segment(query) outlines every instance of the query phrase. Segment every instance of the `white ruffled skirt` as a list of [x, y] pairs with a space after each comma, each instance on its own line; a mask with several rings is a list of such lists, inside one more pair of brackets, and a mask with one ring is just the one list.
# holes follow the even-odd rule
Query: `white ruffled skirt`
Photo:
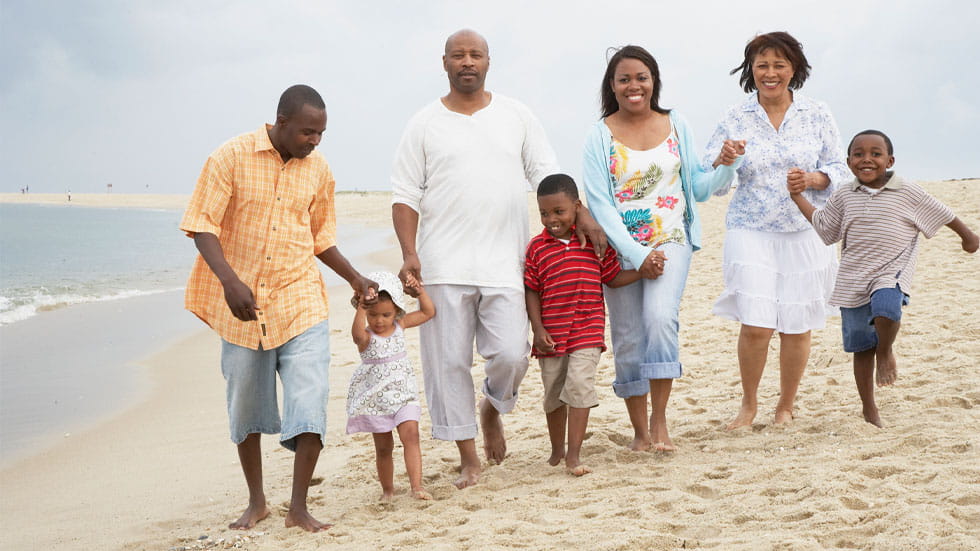
[[729, 230], [726, 235], [723, 254], [723, 272], [725, 289], [713, 307], [713, 314], [747, 325], [774, 329], [781, 333], [798, 334], [825, 327], [826, 317], [839, 315], [839, 310], [828, 303], [832, 292], [838, 267], [836, 247], [825, 245], [813, 229], [797, 232], [781, 233], [746, 230]]

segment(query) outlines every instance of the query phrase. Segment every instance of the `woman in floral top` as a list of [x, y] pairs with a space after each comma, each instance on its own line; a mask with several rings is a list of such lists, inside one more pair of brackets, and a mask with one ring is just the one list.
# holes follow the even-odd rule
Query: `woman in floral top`
[[[730, 186], [740, 147], [734, 140], [721, 145], [717, 169], [703, 169], [686, 122], [677, 113], [658, 106], [661, 83], [657, 61], [639, 46], [624, 46], [610, 58], [601, 86], [603, 120], [598, 121], [587, 139], [585, 151], [584, 184], [591, 213], [621, 256], [622, 267], [638, 269], [645, 279], [619, 289], [605, 288], [615, 357], [616, 377], [613, 386], [616, 395], [624, 399], [635, 435], [629, 449], [671, 451], [675, 449], [667, 431], [666, 408], [674, 379], [682, 374], [678, 343], [678, 312], [692, 253], [700, 247], [700, 226], [695, 202], [707, 200], [713, 192]], [[647, 393], [651, 395], [652, 413], [647, 409]]]
[[730, 108], [709, 142], [704, 164], [712, 163], [711, 149], [729, 140], [744, 140], [746, 153], [738, 169], [738, 185], [727, 211], [724, 256], [725, 290], [714, 306], [715, 315], [741, 322], [738, 355], [743, 391], [742, 406], [728, 429], [750, 426], [757, 412], [757, 393], [773, 332], [780, 333], [780, 396], [775, 413], [776, 424], [791, 422], [795, 397], [809, 356], [811, 330], [824, 327], [826, 318], [835, 311], [828, 303], [837, 268], [834, 248], [825, 246], [785, 192], [788, 181], [806, 184], [805, 197], [821, 208], [838, 184], [850, 179], [835, 122], [827, 106], [806, 97], [797, 91], [808, 77], [810, 67], [797, 40], [785, 32], [774, 32], [755, 37], [745, 48], [743, 63], [731, 73], [741, 72], [740, 82], [745, 92], [754, 92], [741, 104]]

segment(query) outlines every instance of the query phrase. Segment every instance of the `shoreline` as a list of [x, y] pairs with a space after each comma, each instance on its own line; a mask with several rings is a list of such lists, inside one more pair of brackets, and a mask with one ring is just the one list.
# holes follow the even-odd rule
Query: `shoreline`
[[[347, 380], [360, 361], [348, 334], [352, 316], [345, 287], [331, 286], [331, 356], [327, 438], [309, 495], [312, 514], [337, 524], [324, 534], [309, 534], [281, 525], [291, 483], [292, 455], [279, 447], [275, 437], [263, 437], [265, 481], [272, 514], [252, 531], [234, 532], [225, 527], [245, 506], [246, 493], [234, 446], [229, 442], [217, 337], [206, 328], [144, 359], [151, 385], [147, 399], [91, 429], [78, 433], [37, 457], [0, 471], [0, 548], [218, 549], [234, 547], [253, 550], [438, 548], [445, 549], [575, 547], [591, 540], [599, 550], [668, 549], [965, 549], [980, 538], [980, 472], [978, 365], [980, 358], [980, 315], [974, 307], [980, 294], [980, 255], [966, 255], [952, 232], [944, 229], [932, 240], [921, 239], [918, 274], [898, 341], [899, 382], [877, 394], [886, 428], [879, 430], [862, 421], [848, 355], [841, 350], [838, 318], [813, 335], [813, 349], [798, 400], [796, 421], [788, 427], [773, 426], [771, 417], [778, 391], [777, 357], [771, 354], [760, 388], [760, 413], [751, 429], [729, 433], [722, 428], [738, 408], [737, 325], [711, 316], [711, 305], [720, 291], [724, 197], [700, 204], [706, 247], [695, 255], [681, 311], [681, 340], [685, 374], [674, 386], [667, 416], [678, 453], [634, 453], [623, 450], [631, 435], [623, 404], [608, 387], [614, 375], [611, 352], [603, 353], [596, 379], [601, 404], [592, 410], [582, 458], [595, 472], [577, 479], [545, 464], [549, 451], [537, 362], [532, 361], [515, 410], [504, 417], [509, 457], [500, 465], [486, 465], [480, 484], [460, 492], [452, 486], [459, 458], [452, 443], [431, 440], [427, 413], [420, 422], [424, 481], [435, 500], [423, 503], [408, 498], [398, 443], [395, 452], [396, 498], [389, 504], [379, 504], [371, 436], [343, 434]], [[980, 189], [973, 181], [925, 186], [973, 229], [980, 227]], [[369, 227], [390, 227], [388, 205], [369, 199], [350, 209]], [[400, 265], [397, 246], [388, 246], [364, 259], [352, 249], [344, 249], [359, 270], [367, 260], [393, 271]], [[419, 374], [418, 330], [408, 334], [409, 356]], [[609, 526], [625, 522], [635, 528], [610, 535]], [[477, 387], [483, 383], [479, 358], [472, 369]], [[529, 211], [532, 234], [541, 229], [534, 210]]]

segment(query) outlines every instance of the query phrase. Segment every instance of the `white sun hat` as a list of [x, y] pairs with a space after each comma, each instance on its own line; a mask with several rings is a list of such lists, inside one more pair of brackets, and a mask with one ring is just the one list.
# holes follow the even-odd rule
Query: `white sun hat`
[[[399, 278], [395, 274], [385, 271], [377, 271], [367, 274], [366, 278], [378, 283], [378, 292], [384, 291], [388, 293], [396, 307], [400, 308], [403, 312], [407, 312], [406, 305], [406, 299], [402, 284]], [[352, 306], [357, 307], [357, 299], [352, 297], [351, 302]]]

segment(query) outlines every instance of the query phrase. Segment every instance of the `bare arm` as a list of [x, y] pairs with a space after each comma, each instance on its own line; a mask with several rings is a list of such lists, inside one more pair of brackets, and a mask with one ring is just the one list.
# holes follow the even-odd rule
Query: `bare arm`
[[[420, 272], [421, 267], [416, 248], [416, 242], [419, 220], [419, 213], [405, 204], [397, 203], [392, 206], [392, 219], [395, 232], [401, 248], [403, 259], [403, 264], [398, 274], [403, 284], [407, 283], [409, 274], [421, 284], [422, 280]], [[414, 293], [411, 288], [407, 288], [410, 294]]]
[[541, 303], [539, 293], [526, 288], [525, 291], [526, 303], [526, 307], [533, 334], [533, 341], [534, 347], [541, 352], [548, 353], [553, 353], [555, 344], [550, 335], [543, 325], [541, 313]]
[[378, 285], [377, 283], [364, 277], [354, 268], [340, 251], [337, 246], [333, 246], [316, 255], [320, 260], [332, 270], [349, 283], [359, 301], [363, 301], [366, 304], [370, 304], [376, 301]]
[[204, 232], [194, 233], [194, 242], [202, 257], [223, 286], [226, 301], [233, 315], [241, 321], [257, 321], [256, 311], [258, 308], [251, 290], [236, 274], [225, 258], [220, 242], [215, 234]]
[[370, 341], [370, 336], [366, 329], [366, 308], [359, 302], [358, 303], [352, 324], [352, 328], [351, 332], [353, 340], [357, 347], [359, 352], [363, 352], [367, 347]]
[[607, 286], [614, 288], [622, 287], [630, 284], [642, 279], [642, 277], [639, 271], [634, 269], [628, 270], [621, 270], [613, 279], [606, 283]]
[[969, 253], [973, 253], [977, 251], [980, 246], [980, 237], [969, 228], [957, 217], [955, 217], [947, 226], [952, 230], [960, 237], [963, 250]]
[[605, 233], [599, 224], [595, 220], [587, 208], [580, 204], [576, 211], [576, 226], [575, 233], [580, 245], [584, 247], [587, 240], [592, 242], [595, 251], [598, 257], [602, 258], [605, 254], [607, 246], [607, 239]]
[[801, 212], [808, 221], [812, 223], [812, 216], [816, 209], [807, 199], [802, 193], [807, 187], [805, 183], [802, 179], [798, 178], [792, 180], [788, 178], [787, 183], [787, 188], [790, 194], [790, 198], [794, 201]]
[[416, 291], [419, 304], [419, 310], [406, 314], [401, 321], [402, 327], [407, 328], [415, 327], [424, 323], [436, 315], [436, 309], [433, 302], [425, 290], [421, 283], [414, 279], [410, 279], [409, 283], [405, 286]]

